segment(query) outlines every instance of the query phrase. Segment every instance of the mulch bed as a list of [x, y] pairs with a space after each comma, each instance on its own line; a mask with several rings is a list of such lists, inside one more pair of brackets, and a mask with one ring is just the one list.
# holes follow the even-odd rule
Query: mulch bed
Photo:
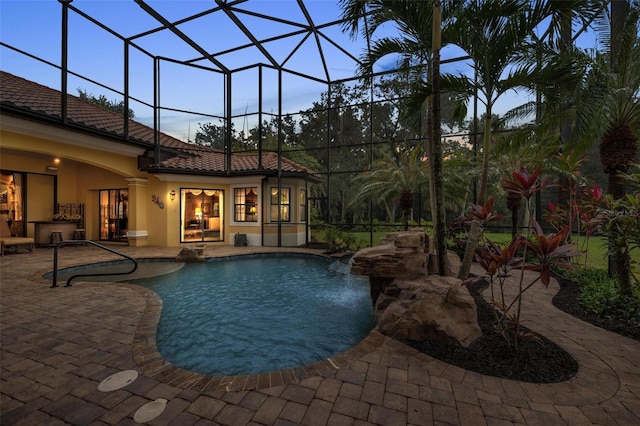
[[578, 365], [571, 355], [543, 336], [537, 335], [542, 342], [530, 339], [521, 341], [517, 350], [508, 347], [503, 338], [494, 328], [494, 320], [493, 307], [481, 297], [482, 284], [475, 284], [469, 289], [476, 301], [478, 313], [478, 319], [483, 335], [468, 348], [437, 342], [423, 341], [419, 342], [409, 341], [405, 343], [435, 358], [471, 371], [491, 376], [533, 383], [552, 383], [564, 381], [574, 376], [578, 369]]
[[[572, 356], [558, 346], [541, 335], [536, 335], [544, 344], [532, 339], [521, 341], [517, 350], [507, 347], [502, 337], [494, 328], [493, 307], [485, 301], [480, 293], [488, 284], [477, 283], [469, 289], [476, 302], [479, 322], [483, 336], [467, 348], [436, 342], [426, 341], [422, 342], [410, 341], [404, 342], [432, 357], [468, 370], [491, 376], [533, 383], [553, 383], [567, 380], [574, 376], [579, 366]], [[597, 326], [630, 338], [640, 341], [640, 326], [632, 326], [609, 317], [598, 315], [583, 308], [579, 302], [579, 284], [561, 277], [556, 277], [560, 285], [560, 290], [553, 299], [554, 306], [580, 319]]]

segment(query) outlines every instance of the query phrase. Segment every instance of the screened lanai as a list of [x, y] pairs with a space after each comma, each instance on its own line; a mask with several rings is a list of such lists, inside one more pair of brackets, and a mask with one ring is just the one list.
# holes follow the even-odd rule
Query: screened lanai
[[[124, 140], [132, 139], [128, 117], [155, 129], [156, 150], [152, 157], [155, 164], [161, 159], [159, 136], [165, 133], [185, 142], [221, 149], [225, 154], [224, 173], [232, 176], [231, 155], [238, 152], [258, 153], [260, 169], [265, 152], [275, 152], [315, 172], [321, 180], [307, 187], [304, 214], [291, 220], [303, 222], [313, 230], [328, 224], [373, 235], [374, 230], [394, 230], [403, 224], [399, 200], [386, 194], [361, 191], [371, 172], [407, 161], [396, 154], [427, 143], [427, 132], [417, 131], [400, 120], [403, 103], [409, 92], [409, 75], [398, 70], [400, 56], [390, 55], [372, 65], [370, 78], [362, 79], [365, 57], [377, 39], [398, 33], [396, 26], [384, 25], [368, 38], [365, 31], [350, 35], [338, 1], [303, 0], [120, 1], [59, 0], [38, 3], [37, 12], [28, 4], [16, 2], [2, 11], [6, 22], [19, 22], [24, 31], [12, 31], [5, 23], [1, 41], [3, 70], [58, 90], [63, 94], [85, 94], [121, 105], [123, 121], [116, 133]], [[451, 218], [460, 214], [475, 196], [476, 184], [471, 172], [477, 153], [478, 118], [483, 112], [477, 101], [469, 103], [468, 120], [477, 124], [460, 127], [447, 120], [443, 128], [447, 151], [459, 193], [447, 200]], [[442, 72], [474, 74], [468, 58], [461, 48], [447, 46], [442, 52]], [[417, 185], [410, 221], [413, 226], [427, 226], [431, 219], [428, 185]], [[61, 96], [58, 108], [60, 124], [67, 124], [66, 96]], [[535, 101], [535, 95], [510, 94], [520, 102]]]

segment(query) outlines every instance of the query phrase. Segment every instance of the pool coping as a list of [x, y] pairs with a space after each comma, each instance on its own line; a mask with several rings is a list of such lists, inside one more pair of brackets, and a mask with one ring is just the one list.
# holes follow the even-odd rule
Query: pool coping
[[306, 378], [322, 375], [345, 367], [383, 344], [385, 340], [384, 336], [374, 329], [360, 342], [335, 356], [321, 360], [311, 364], [264, 373], [247, 375], [236, 375], [230, 376], [201, 374], [179, 367], [164, 359], [158, 351], [156, 341], [156, 333], [162, 310], [162, 300], [156, 293], [144, 287], [134, 284], [114, 283], [114, 285], [127, 288], [133, 290], [146, 299], [146, 307], [136, 331], [132, 345], [132, 349], [134, 361], [145, 374], [154, 379], [175, 387], [203, 392], [252, 390], [265, 389], [292, 383], [299, 383]]
[[[345, 367], [384, 344], [386, 338], [374, 327], [365, 338], [350, 348], [334, 356], [310, 364], [257, 374], [245, 375], [210, 375], [194, 372], [177, 366], [162, 357], [157, 348], [156, 334], [162, 310], [162, 300], [154, 291], [142, 286], [126, 282], [106, 281], [102, 283], [133, 291], [145, 299], [145, 309], [141, 316], [131, 345], [133, 360], [144, 374], [163, 383], [183, 389], [202, 392], [256, 390], [267, 389], [292, 383], [299, 383], [305, 379], [316, 376], [324, 376]], [[316, 253], [280, 251], [261, 253], [234, 254], [219, 256], [207, 256], [205, 261], [237, 257], [269, 255], [296, 255], [316, 256], [335, 260], [334, 257]], [[142, 257], [135, 260], [158, 261], [175, 261], [175, 258], [159, 256], [160, 257]], [[47, 282], [44, 276], [48, 271], [40, 271], [31, 278], [41, 282]], [[68, 267], [73, 268], [83, 266], [82, 262]], [[101, 263], [110, 263], [110, 259]]]

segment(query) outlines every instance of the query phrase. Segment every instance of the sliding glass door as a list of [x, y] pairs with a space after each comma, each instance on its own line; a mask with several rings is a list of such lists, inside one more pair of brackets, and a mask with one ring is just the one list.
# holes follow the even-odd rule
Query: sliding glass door
[[121, 189], [99, 190], [100, 210], [100, 241], [127, 241], [128, 223], [128, 189], [125, 188]]
[[[0, 219], [6, 222], [12, 236], [26, 237], [26, 228], [24, 206], [25, 206], [24, 189], [24, 174], [15, 172], [3, 171], [0, 174]], [[50, 185], [49, 192], [51, 199], [48, 204], [49, 207], [53, 205], [53, 179], [46, 182]], [[45, 198], [46, 192], [43, 191], [43, 196], [40, 198]], [[44, 175], [46, 179], [49, 176]], [[44, 202], [46, 200], [38, 200]]]

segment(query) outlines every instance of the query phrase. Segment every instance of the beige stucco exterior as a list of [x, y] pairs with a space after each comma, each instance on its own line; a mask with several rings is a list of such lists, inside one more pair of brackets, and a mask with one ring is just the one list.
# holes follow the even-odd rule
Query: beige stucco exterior
[[[291, 221], [278, 226], [277, 222], [270, 222], [270, 187], [277, 187], [277, 179], [258, 175], [253, 176], [223, 177], [170, 174], [152, 174], [138, 170], [138, 156], [144, 152], [142, 148], [91, 135], [10, 116], [2, 116], [0, 135], [0, 168], [4, 171], [24, 173], [26, 177], [25, 206], [26, 236], [34, 236], [34, 224], [30, 222], [52, 220], [55, 204], [84, 203], [86, 238], [100, 241], [99, 204], [98, 194], [101, 189], [128, 188], [128, 216], [127, 243], [133, 246], [154, 246], [171, 247], [189, 244], [181, 240], [182, 218], [181, 188], [201, 188], [222, 191], [220, 218], [222, 242], [206, 242], [210, 245], [233, 245], [236, 233], [246, 234], [249, 245], [278, 245], [278, 228], [282, 232], [280, 242], [282, 246], [297, 246], [306, 243], [306, 223], [302, 221], [300, 191], [306, 184], [303, 178], [282, 178], [281, 187], [291, 189]], [[258, 221], [237, 223], [233, 219], [233, 188], [250, 186], [258, 188]], [[170, 196], [172, 189], [177, 195], [173, 201]]]

